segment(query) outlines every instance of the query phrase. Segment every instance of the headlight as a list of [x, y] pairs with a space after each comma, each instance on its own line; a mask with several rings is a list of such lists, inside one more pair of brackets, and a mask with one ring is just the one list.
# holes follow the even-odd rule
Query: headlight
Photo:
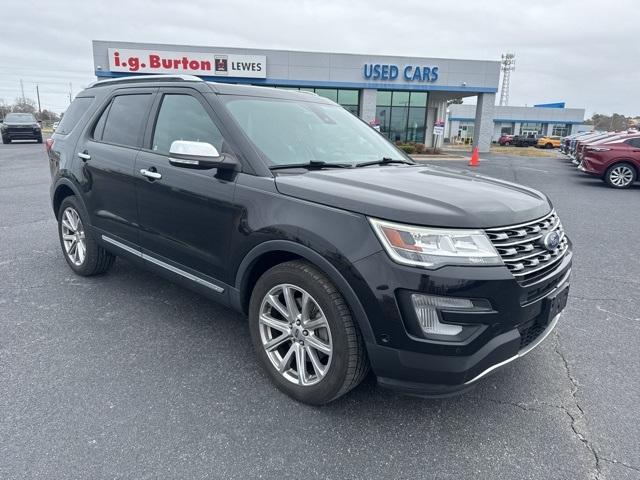
[[484, 232], [479, 230], [445, 229], [412, 226], [393, 223], [370, 218], [371, 223], [377, 235], [388, 254], [396, 262], [407, 265], [420, 266], [433, 269], [446, 265], [502, 265], [501, 258]]

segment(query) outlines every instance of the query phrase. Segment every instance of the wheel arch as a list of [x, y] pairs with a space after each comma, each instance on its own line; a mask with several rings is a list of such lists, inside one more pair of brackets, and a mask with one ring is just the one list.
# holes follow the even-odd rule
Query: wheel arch
[[633, 169], [636, 174], [636, 178], [640, 178], [640, 168], [634, 164], [634, 160], [624, 157], [620, 157], [612, 161], [606, 169], [605, 174], [611, 170], [615, 166], [620, 164], [624, 164], [629, 165]]
[[310, 248], [289, 240], [271, 240], [254, 247], [244, 258], [237, 271], [234, 291], [231, 296], [231, 302], [235, 308], [246, 314], [248, 310], [248, 305], [253, 287], [261, 275], [270, 268], [278, 264], [293, 260], [305, 260], [317, 268], [331, 280], [342, 294], [359, 326], [365, 342], [374, 343], [374, 336], [365, 311], [355, 292], [347, 281], [334, 265], [321, 255]]
[[54, 212], [54, 216], [58, 219], [59, 210], [64, 199], [70, 196], [75, 196], [83, 209], [86, 216], [87, 210], [83, 200], [76, 186], [70, 181], [63, 178], [58, 181], [55, 188], [52, 198], [52, 207]]

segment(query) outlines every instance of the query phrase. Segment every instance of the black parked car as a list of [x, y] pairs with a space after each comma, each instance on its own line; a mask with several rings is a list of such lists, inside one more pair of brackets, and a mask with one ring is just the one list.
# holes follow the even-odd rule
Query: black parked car
[[541, 136], [537, 134], [531, 134], [527, 135], [516, 135], [513, 139], [513, 145], [520, 147], [525, 147], [536, 146], [539, 137]]
[[529, 188], [463, 171], [418, 165], [369, 126], [333, 102], [313, 94], [258, 87], [209, 83], [187, 76], [159, 76], [101, 81], [83, 91], [72, 103], [48, 145], [52, 178], [51, 197], [64, 256], [71, 269], [82, 276], [104, 273], [119, 255], [247, 314], [256, 356], [275, 385], [296, 399], [311, 404], [327, 403], [354, 388], [371, 369], [381, 385], [410, 393], [436, 395], [465, 391], [487, 374], [529, 352], [551, 333], [566, 303], [572, 259], [571, 245], [547, 196]]
[[0, 131], [3, 143], [7, 144], [15, 140], [36, 140], [38, 143], [42, 143], [42, 137], [41, 126], [32, 114], [28, 113], [8, 113], [0, 126]]

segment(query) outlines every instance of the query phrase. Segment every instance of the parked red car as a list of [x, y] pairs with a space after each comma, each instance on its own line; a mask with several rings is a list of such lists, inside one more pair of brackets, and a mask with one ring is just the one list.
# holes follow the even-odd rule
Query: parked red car
[[502, 146], [508, 146], [512, 144], [513, 142], [514, 135], [503, 135], [505, 134], [501, 135], [498, 141], [498, 143]]
[[612, 188], [628, 188], [637, 180], [640, 172], [640, 134], [616, 138], [608, 142], [585, 146], [582, 160], [579, 169], [587, 173], [600, 177]]

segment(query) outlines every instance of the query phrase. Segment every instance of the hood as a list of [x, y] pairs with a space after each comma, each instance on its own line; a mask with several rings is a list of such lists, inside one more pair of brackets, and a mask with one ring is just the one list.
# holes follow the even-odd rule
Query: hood
[[390, 221], [437, 227], [473, 228], [486, 228], [524, 223], [546, 215], [552, 208], [546, 196], [534, 189], [468, 172], [433, 166], [381, 166], [347, 169], [321, 170], [295, 174], [279, 172], [275, 180], [277, 188], [282, 194]]

